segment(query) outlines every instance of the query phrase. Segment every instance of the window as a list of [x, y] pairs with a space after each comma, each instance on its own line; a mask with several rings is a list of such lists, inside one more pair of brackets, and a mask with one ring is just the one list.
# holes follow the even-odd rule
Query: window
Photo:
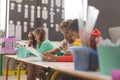
[[6, 23], [7, 19], [5, 18], [7, 18], [6, 13], [7, 10], [6, 5], [7, 0], [0, 0], [0, 32], [5, 32]]
[[86, 21], [86, 19], [87, 7], [88, 1], [86, 0], [65, 0], [65, 19], [72, 19], [79, 18], [80, 14], [81, 16], [83, 19], [84, 20]]

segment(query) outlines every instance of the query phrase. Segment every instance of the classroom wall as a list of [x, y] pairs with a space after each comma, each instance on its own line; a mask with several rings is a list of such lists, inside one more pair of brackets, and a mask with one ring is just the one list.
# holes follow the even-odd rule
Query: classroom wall
[[[59, 30], [58, 31], [58, 27], [60, 23], [64, 18], [64, 1], [62, 0], [10, 0], [9, 7], [9, 20], [8, 31], [8, 35], [9, 37], [13, 37], [15, 36], [17, 40], [26, 40], [27, 39], [27, 35], [29, 31], [33, 31], [34, 29], [38, 27], [42, 27], [46, 26], [48, 29], [48, 39], [52, 41], [60, 41], [64, 38], [63, 37]], [[28, 17], [25, 17], [25, 8], [26, 10], [25, 5], [29, 6], [28, 7], [27, 10], [28, 8]], [[21, 6], [21, 11], [18, 11], [18, 8], [20, 4]], [[34, 5], [34, 13], [31, 12], [32, 10], [31, 6], [32, 8]], [[20, 35], [16, 36], [16, 34], [22, 34], [20, 39]], [[14, 32], [15, 35], [9, 34], [12, 32]], [[34, 15], [33, 19], [31, 19], [31, 15]], [[20, 28], [17, 29], [18, 26], [20, 27], [21, 25], [21, 30], [20, 32]], [[20, 25], [19, 26], [17, 22], [20, 21]], [[11, 24], [10, 22], [12, 19], [13, 23]], [[41, 12], [38, 12], [38, 8], [39, 6], [39, 11]], [[31, 26], [31, 23], [35, 25]], [[12, 27], [15, 27], [15, 29], [12, 29]], [[36, 15], [40, 14], [39, 17]], [[45, 15], [45, 14], [47, 14], [46, 18]], [[53, 15], [51, 18], [51, 14]], [[14, 9], [12, 8], [13, 6], [14, 8]], [[18, 2], [21, 1], [23, 2]]]
[[95, 26], [96, 28], [100, 29], [101, 33], [102, 33], [102, 37], [104, 38], [108, 38], [109, 37], [108, 30], [110, 27], [120, 26], [120, 8], [119, 10], [120, 6], [120, 0], [88, 0], [88, 4], [91, 5], [92, 5], [99, 9], [100, 10], [100, 14], [98, 18], [97, 22]]

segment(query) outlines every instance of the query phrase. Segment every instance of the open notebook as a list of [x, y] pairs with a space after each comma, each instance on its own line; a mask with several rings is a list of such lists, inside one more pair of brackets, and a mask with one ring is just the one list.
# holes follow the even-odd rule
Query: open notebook
[[25, 58], [28, 60], [43, 60], [44, 56], [43, 54], [39, 52], [35, 49], [32, 47], [25, 47], [25, 49], [35, 55], [36, 56], [31, 56]]

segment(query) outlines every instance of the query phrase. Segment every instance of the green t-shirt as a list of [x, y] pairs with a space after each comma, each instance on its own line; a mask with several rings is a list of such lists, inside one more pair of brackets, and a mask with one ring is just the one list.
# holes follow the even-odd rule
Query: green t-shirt
[[48, 51], [54, 49], [54, 47], [50, 41], [48, 40], [43, 41], [41, 44], [37, 44], [36, 46], [36, 50], [41, 53], [47, 52]]

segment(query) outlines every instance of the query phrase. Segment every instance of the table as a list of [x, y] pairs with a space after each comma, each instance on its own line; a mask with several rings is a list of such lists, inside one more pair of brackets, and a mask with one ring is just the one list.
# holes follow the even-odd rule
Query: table
[[28, 59], [21, 59], [16, 57], [18, 56], [14, 55], [7, 55], [5, 56], [11, 59], [14, 59], [25, 63], [29, 63], [40, 67], [47, 68], [48, 68], [62, 72], [73, 76], [83, 78], [89, 80], [87, 79], [92, 80], [112, 80], [110, 76], [106, 76], [102, 75], [98, 72], [93, 72], [95, 71], [91, 72], [93, 71], [82, 71], [74, 70], [74, 66], [73, 62], [51, 62], [37, 61], [32, 61]]

